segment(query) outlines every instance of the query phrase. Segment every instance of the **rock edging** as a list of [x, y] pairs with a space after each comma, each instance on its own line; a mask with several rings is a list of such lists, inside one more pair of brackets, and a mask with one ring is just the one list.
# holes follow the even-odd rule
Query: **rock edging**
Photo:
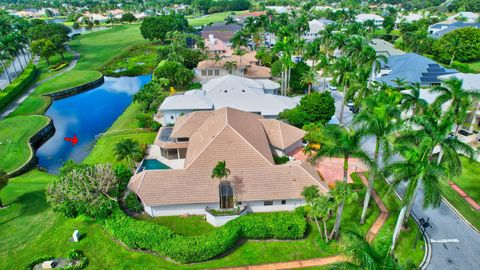
[[54, 101], [72, 96], [82, 92], [90, 90], [99, 86], [103, 84], [105, 80], [103, 73], [99, 78], [93, 81], [77, 86], [59, 91], [54, 93], [44, 94], [44, 96], [48, 96], [54, 100]]
[[55, 131], [55, 127], [52, 119], [47, 117], [49, 122], [41, 129], [36, 133], [29, 138], [28, 143], [31, 153], [29, 158], [21, 167], [10, 173], [9, 172], [9, 177], [15, 177], [27, 172], [36, 166], [38, 160], [36, 156], [36, 150], [54, 135]]

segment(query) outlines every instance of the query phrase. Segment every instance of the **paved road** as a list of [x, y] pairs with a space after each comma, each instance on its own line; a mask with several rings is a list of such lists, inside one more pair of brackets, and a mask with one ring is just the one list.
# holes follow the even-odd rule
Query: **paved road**
[[[67, 50], [73, 53], [74, 54], [74, 58], [73, 59], [67, 67], [57, 74], [55, 75], [40, 81], [31, 86], [30, 87], [27, 91], [25, 91], [22, 95], [18, 97], [13, 101], [2, 111], [0, 111], [0, 120], [4, 119], [5, 118], [12, 112], [31, 94], [39, 85], [60, 75], [74, 68], [80, 56], [80, 54], [67, 48]], [[33, 60], [37, 62], [38, 59]]]
[[[445, 201], [442, 201], [439, 208], [433, 209], [423, 209], [423, 191], [421, 188], [414, 203], [413, 213], [416, 217], [425, 219], [430, 218], [430, 223], [433, 227], [426, 230], [431, 246], [431, 259], [424, 269], [433, 270], [467, 270], [480, 269], [480, 234], [467, 224], [449, 207]], [[363, 147], [369, 154], [373, 155], [374, 143], [374, 137], [364, 139]], [[339, 114], [342, 98], [341, 92], [332, 92], [335, 101], [337, 118], [339, 118]], [[348, 126], [353, 118], [353, 114], [345, 107], [344, 121]], [[403, 195], [404, 186], [400, 186], [397, 191]], [[395, 160], [400, 157], [394, 157]]]
[[[23, 54], [22, 54], [17, 57], [14, 59], [15, 66], [19, 75], [20, 75], [22, 71], [20, 67], [20, 61], [24, 68], [25, 68], [28, 63], [25, 63], [25, 58], [24, 60]], [[3, 89], [10, 84], [7, 77], [4, 71], [2, 70], [0, 74], [0, 89]], [[15, 70], [13, 66], [13, 61], [7, 68], [8, 74], [9, 74], [12, 81], [16, 76]], [[30, 59], [31, 55], [27, 53], [26, 57], [27, 61]]]

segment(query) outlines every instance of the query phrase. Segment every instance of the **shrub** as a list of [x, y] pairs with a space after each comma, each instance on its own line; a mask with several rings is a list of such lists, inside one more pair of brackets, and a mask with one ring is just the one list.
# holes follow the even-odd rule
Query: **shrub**
[[115, 237], [131, 248], [152, 250], [160, 253], [182, 263], [189, 263], [203, 261], [210, 259], [223, 253], [234, 246], [240, 238], [259, 239], [298, 239], [304, 236], [307, 224], [303, 217], [294, 213], [280, 212], [274, 213], [252, 214], [245, 215], [227, 223], [226, 225], [211, 232], [200, 236], [186, 236], [175, 234], [169, 228], [154, 223], [138, 220], [127, 216], [118, 209], [112, 216], [104, 221], [104, 225], [109, 232]]
[[462, 63], [457, 61], [453, 61], [451, 67], [461, 72], [466, 73], [474, 73], [474, 72], [470, 67], [468, 64]]
[[35, 65], [29, 64], [22, 73], [19, 77], [12, 81], [13, 82], [0, 92], [0, 110], [6, 106], [19, 95], [23, 93], [26, 89], [29, 84], [35, 79], [37, 72]]
[[279, 165], [280, 164], [284, 164], [288, 162], [289, 161], [289, 157], [287, 156], [273, 156], [273, 157], [275, 164]]
[[33, 269], [33, 268], [36, 264], [41, 263], [45, 261], [52, 260], [56, 258], [53, 256], [42, 256], [32, 260], [25, 268], [25, 269], [29, 270]]
[[125, 204], [127, 208], [135, 212], [141, 212], [143, 209], [143, 207], [141, 203], [138, 199], [135, 193], [131, 192], [132, 193], [129, 193], [125, 199]]

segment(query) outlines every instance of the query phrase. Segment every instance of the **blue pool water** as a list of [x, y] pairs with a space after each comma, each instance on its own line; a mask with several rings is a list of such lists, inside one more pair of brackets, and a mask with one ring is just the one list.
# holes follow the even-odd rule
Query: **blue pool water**
[[170, 167], [159, 161], [155, 159], [144, 159], [138, 170], [138, 172], [140, 172], [144, 170], [153, 170], [166, 169], [170, 169]]
[[[143, 85], [152, 80], [150, 75], [134, 77], [105, 78], [105, 83], [94, 89], [63, 99], [55, 101], [45, 114], [53, 119], [56, 130], [55, 135], [37, 150], [37, 155], [40, 167], [44, 168], [51, 173], [56, 173], [65, 161], [72, 159], [77, 162], [82, 161], [91, 151], [95, 142], [96, 136], [106, 131], [131, 103], [133, 95], [141, 89]], [[64, 137], [73, 137], [75, 134], [78, 139], [78, 143], [73, 147], [71, 143], [64, 141]]]

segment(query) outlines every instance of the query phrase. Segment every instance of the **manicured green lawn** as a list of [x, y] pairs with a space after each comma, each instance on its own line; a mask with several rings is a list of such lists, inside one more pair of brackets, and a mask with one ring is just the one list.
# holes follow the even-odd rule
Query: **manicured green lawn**
[[75, 51], [80, 52], [80, 59], [74, 69], [40, 86], [36, 91], [41, 94], [55, 92], [64, 89], [87, 83], [99, 77], [101, 73], [98, 70], [115, 56], [119, 55], [133, 45], [143, 44], [149, 42], [140, 35], [139, 26], [138, 24], [115, 26], [111, 29], [94, 32], [78, 36], [70, 43], [70, 47]]
[[476, 161], [469, 159], [465, 157], [461, 157], [462, 169], [462, 175], [452, 180], [473, 199], [478, 203], [480, 203], [480, 163]]
[[34, 92], [26, 98], [12, 113], [10, 113], [8, 117], [13, 117], [23, 115], [39, 115], [44, 114], [52, 102], [51, 97], [43, 96], [35, 92]]
[[[40, 71], [40, 75], [38, 76], [37, 81], [40, 81], [55, 75], [61, 72], [62, 72], [63, 69], [58, 71], [50, 71], [49, 66], [43, 58], [41, 58], [37, 65], [37, 69]], [[54, 55], [54, 56], [50, 58], [50, 66], [52, 66], [59, 63], [63, 61], [60, 55]], [[64, 55], [65, 59], [64, 61], [70, 63], [73, 59], [73, 54], [66, 52]]]
[[31, 155], [32, 151], [28, 145], [28, 139], [32, 136], [48, 123], [48, 118], [43, 116], [20, 116], [18, 117], [10, 118], [0, 121], [0, 169], [1, 169], [7, 172], [11, 172], [17, 169], [25, 163]]
[[[188, 17], [189, 25], [194, 26], [202, 26], [211, 23], [220, 22], [224, 21], [225, 18], [229, 16], [233, 16], [231, 12], [224, 12], [220, 13], [216, 13], [208, 15], [202, 16], [196, 16], [194, 17], [190, 16]], [[243, 11], [232, 12], [236, 15], [244, 14], [250, 12], [247, 10]]]
[[480, 73], [480, 61], [476, 61], [476, 62], [467, 63], [471, 69], [473, 69], [476, 73]]
[[443, 180], [440, 184], [440, 188], [443, 196], [457, 211], [475, 227], [480, 231], [480, 212], [471, 207], [470, 204], [448, 185], [448, 183]]

